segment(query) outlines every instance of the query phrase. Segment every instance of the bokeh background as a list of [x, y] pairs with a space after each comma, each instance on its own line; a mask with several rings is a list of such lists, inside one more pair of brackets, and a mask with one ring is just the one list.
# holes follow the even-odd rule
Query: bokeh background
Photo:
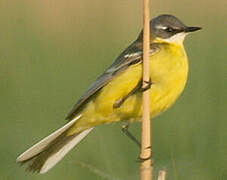
[[[139, 179], [139, 163], [134, 162], [141, 151], [120, 131], [121, 124], [99, 126], [75, 149], [62, 161], [48, 173], [43, 175], [29, 173], [22, 167], [15, 163], [16, 157], [33, 144], [65, 123], [64, 118], [75, 102], [95, 79], [112, 63], [119, 53], [135, 39], [142, 26], [142, 1], [122, 0], [109, 1], [103, 0], [69, 0], [65, 1], [57, 0], [41, 0], [37, 1], [23, 0], [0, 0], [0, 138], [0, 180], [54, 180], [71, 179], [94, 180], [98, 179], [125, 180], [134, 180]], [[227, 180], [227, 127], [226, 123], [227, 81], [227, 48], [227, 0], [202, 0], [198, 1], [186, 0], [152, 0], [151, 7], [151, 17], [164, 13], [174, 14], [189, 25], [202, 26], [203, 30], [187, 37], [185, 44], [190, 60], [190, 74], [187, 86], [182, 96], [172, 108], [152, 121], [153, 133], [153, 153], [155, 164], [155, 174], [162, 169], [167, 170], [167, 180]], [[131, 131], [139, 138], [141, 125], [137, 123], [131, 126]]]

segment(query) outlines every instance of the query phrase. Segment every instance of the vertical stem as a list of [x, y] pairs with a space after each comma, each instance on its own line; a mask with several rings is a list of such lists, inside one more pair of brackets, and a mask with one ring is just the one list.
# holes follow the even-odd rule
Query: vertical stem
[[[143, 111], [142, 126], [142, 130], [141, 151], [141, 159], [146, 159], [148, 160], [144, 160], [141, 164], [141, 180], [151, 180], [152, 178], [152, 168], [151, 164], [152, 164], [150, 157], [151, 157], [151, 133], [150, 112], [150, 91], [149, 89], [143, 92]], [[150, 0], [145, 0], [143, 1], [144, 9], [144, 18], [143, 39], [143, 87], [146, 87], [148, 84], [145, 82], [149, 82], [150, 78], [150, 68], [149, 70], [150, 64], [150, 59], [149, 55], [150, 45], [150, 22], [149, 24], [150, 19], [149, 15], [150, 11]]]
[[166, 171], [162, 170], [160, 172], [159, 170], [158, 180], [165, 180], [166, 178]]

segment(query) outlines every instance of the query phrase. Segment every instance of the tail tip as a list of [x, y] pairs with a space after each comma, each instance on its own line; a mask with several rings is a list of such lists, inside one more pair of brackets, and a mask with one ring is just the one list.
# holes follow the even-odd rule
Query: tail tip
[[23, 159], [21, 155], [19, 155], [16, 160], [16, 163], [20, 163], [23, 162]]

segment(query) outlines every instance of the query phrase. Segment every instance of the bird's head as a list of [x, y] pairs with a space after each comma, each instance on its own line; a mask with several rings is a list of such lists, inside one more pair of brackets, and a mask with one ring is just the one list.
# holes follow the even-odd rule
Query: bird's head
[[182, 44], [186, 35], [190, 33], [201, 29], [201, 27], [193, 27], [187, 26], [177, 18], [176, 17], [172, 15], [168, 15], [164, 14], [165, 15], [160, 15], [150, 21], [151, 38], [152, 42], [160, 42], [173, 43]]

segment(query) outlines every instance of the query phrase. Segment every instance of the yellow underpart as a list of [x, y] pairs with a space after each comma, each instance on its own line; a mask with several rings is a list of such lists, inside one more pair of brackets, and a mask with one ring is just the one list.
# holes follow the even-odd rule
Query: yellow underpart
[[[121, 74], [116, 77], [100, 91], [96, 98], [91, 99], [84, 107], [81, 119], [69, 130], [68, 135], [70, 135], [81, 132], [81, 131], [103, 123], [110, 123], [120, 121], [128, 120], [132, 121], [141, 119], [142, 111], [142, 92], [140, 91], [127, 98], [125, 102], [118, 108], [114, 108], [113, 106], [116, 101], [125, 96], [132, 91], [142, 78], [142, 64], [137, 64], [131, 66]], [[176, 100], [182, 92], [186, 84], [188, 73], [188, 63], [186, 54], [183, 45], [177, 43], [173, 44], [163, 43], [160, 46], [161, 50], [150, 57], [150, 75], [152, 83], [150, 91], [151, 102], [150, 109], [151, 117], [154, 117], [169, 108]]]

